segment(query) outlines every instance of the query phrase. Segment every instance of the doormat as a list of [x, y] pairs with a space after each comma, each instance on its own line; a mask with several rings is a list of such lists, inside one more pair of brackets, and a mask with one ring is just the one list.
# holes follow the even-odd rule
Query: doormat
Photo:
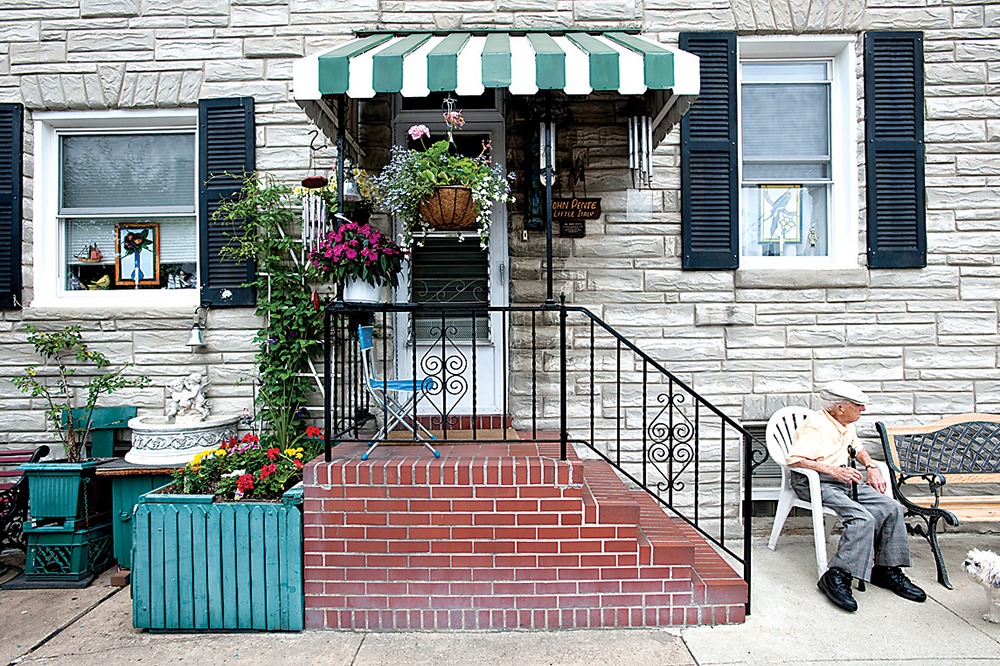
[[[465, 444], [506, 440], [521, 440], [515, 428], [506, 428], [506, 438], [502, 429], [479, 429], [475, 431], [468, 429], [448, 429], [447, 434], [447, 440], [442, 430], [431, 429], [430, 432], [438, 439], [431, 442], [436, 446], [457, 443]], [[409, 445], [424, 446], [424, 440], [414, 440], [413, 434], [406, 429], [390, 432], [387, 439], [397, 446], [405, 446]]]

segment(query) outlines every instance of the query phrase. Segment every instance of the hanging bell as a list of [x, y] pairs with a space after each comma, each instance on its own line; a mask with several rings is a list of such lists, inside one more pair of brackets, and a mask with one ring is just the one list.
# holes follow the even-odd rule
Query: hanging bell
[[360, 194], [357, 186], [353, 180], [348, 178], [344, 180], [343, 199], [347, 202], [354, 202], [361, 201], [362, 198]]
[[189, 338], [186, 344], [194, 350], [205, 345], [201, 326], [196, 322], [192, 327]]

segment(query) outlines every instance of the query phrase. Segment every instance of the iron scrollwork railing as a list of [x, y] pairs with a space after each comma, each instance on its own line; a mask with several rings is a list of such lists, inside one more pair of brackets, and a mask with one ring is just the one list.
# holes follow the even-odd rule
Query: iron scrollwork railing
[[[748, 432], [641, 349], [585, 308], [564, 306], [500, 307], [401, 304], [353, 307], [340, 303], [328, 306], [327, 371], [327, 404], [328, 432], [339, 433], [336, 439], [368, 442], [376, 429], [369, 419], [384, 423], [388, 414], [374, 414], [364, 392], [356, 339], [357, 325], [373, 325], [375, 332], [375, 382], [403, 378], [429, 383], [425, 397], [410, 407], [409, 422], [419, 422], [450, 443], [536, 439], [557, 434], [563, 460], [573, 448], [579, 455], [596, 455], [614, 466], [622, 476], [648, 491], [669, 513], [691, 525], [718, 548], [743, 565], [743, 577], [750, 586], [751, 470], [758, 465]], [[415, 433], [396, 432], [385, 438], [416, 438]]]

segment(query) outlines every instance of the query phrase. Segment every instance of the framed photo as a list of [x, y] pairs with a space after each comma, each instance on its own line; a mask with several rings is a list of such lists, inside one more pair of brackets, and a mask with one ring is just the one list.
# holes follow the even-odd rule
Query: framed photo
[[759, 185], [759, 209], [760, 213], [759, 228], [759, 243], [802, 243], [802, 185]]
[[160, 286], [160, 240], [158, 223], [145, 221], [133, 223], [120, 223], [116, 225], [116, 247], [115, 284], [121, 286]]

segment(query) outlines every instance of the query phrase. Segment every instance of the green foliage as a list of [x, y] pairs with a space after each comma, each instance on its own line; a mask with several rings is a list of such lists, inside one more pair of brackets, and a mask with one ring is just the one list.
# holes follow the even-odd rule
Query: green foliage
[[307, 267], [292, 259], [302, 257], [300, 196], [295, 189], [269, 176], [254, 173], [246, 178], [238, 199], [224, 203], [213, 217], [214, 222], [232, 225], [233, 244], [223, 250], [223, 255], [240, 260], [253, 259], [257, 268], [255, 280], [250, 283], [257, 291], [257, 314], [265, 319], [265, 326], [259, 330], [253, 341], [259, 345], [256, 356], [262, 408], [256, 417], [269, 425], [271, 437], [278, 448], [287, 449], [304, 428], [302, 409], [311, 388], [309, 379], [300, 375], [308, 366], [308, 359], [321, 350], [322, 313], [312, 304], [311, 291], [307, 284]]
[[[36, 353], [45, 361], [45, 367], [30, 366], [25, 369], [25, 376], [11, 379], [18, 388], [32, 397], [45, 398], [47, 405], [46, 414], [63, 445], [69, 462], [81, 462], [84, 447], [91, 430], [92, 414], [100, 397], [128, 387], [141, 388], [149, 384], [149, 379], [143, 376], [124, 376], [124, 371], [135, 364], [125, 363], [119, 369], [92, 376], [80, 388], [86, 388], [86, 399], [83, 405], [78, 405], [76, 382], [71, 379], [79, 369], [69, 364], [74, 361], [79, 364], [93, 363], [99, 371], [111, 365], [111, 361], [98, 351], [90, 350], [83, 341], [80, 327], [75, 325], [52, 331], [42, 331], [29, 323], [23, 327], [28, 334], [27, 341], [33, 345]], [[81, 432], [76, 428], [76, 419], [69, 418], [64, 426], [62, 414], [80, 406], [85, 410], [87, 417], [85, 429]]]
[[[405, 227], [403, 245], [408, 247], [416, 235], [423, 237], [431, 230], [419, 213], [420, 204], [440, 186], [457, 185], [469, 187], [478, 212], [477, 221], [482, 246], [485, 247], [491, 221], [491, 209], [494, 202], [511, 201], [509, 177], [505, 177], [501, 166], [491, 161], [489, 155], [490, 146], [484, 142], [482, 153], [473, 159], [456, 153], [453, 143], [441, 139], [422, 151], [397, 146], [393, 147], [389, 164], [375, 177], [369, 177], [365, 171], [355, 169], [353, 173], [361, 195], [375, 206], [400, 217]], [[429, 136], [428, 128], [415, 125], [410, 131], [411, 137]]]
[[328, 233], [318, 246], [317, 250], [309, 254], [309, 262], [319, 280], [337, 282], [349, 279], [358, 279], [374, 286], [387, 284], [393, 287], [398, 286], [404, 253], [396, 243], [366, 223], [346, 222], [335, 230]]

